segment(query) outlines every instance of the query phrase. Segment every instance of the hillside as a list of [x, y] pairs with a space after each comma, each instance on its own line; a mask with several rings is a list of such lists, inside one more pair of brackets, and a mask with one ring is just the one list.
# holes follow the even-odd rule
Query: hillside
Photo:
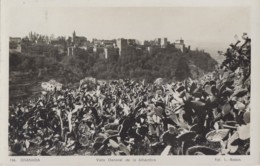
[[[159, 77], [169, 80], [182, 80], [189, 77], [196, 78], [203, 74], [214, 70], [217, 63], [214, 59], [211, 58], [209, 54], [201, 51], [188, 51], [184, 53], [174, 48], [161, 49], [151, 55], [145, 50], [135, 50], [132, 54], [112, 61], [110, 60], [99, 58], [99, 56], [94, 53], [89, 53], [83, 50], [78, 50], [75, 56], [67, 56], [64, 54], [57, 54], [55, 48], [43, 46], [45, 47], [40, 48], [45, 54], [35, 51], [34, 52], [30, 51], [21, 53], [10, 53], [10, 97], [13, 98], [25, 96], [39, 92], [39, 84], [43, 81], [47, 81], [51, 79], [54, 79], [63, 84], [68, 86], [72, 86], [79, 82], [79, 80], [85, 77], [90, 76], [100, 79], [111, 80], [111, 79], [130, 78], [137, 80], [141, 80], [145, 79], [148, 82], [152, 82]], [[43, 49], [48, 49], [47, 51]]]

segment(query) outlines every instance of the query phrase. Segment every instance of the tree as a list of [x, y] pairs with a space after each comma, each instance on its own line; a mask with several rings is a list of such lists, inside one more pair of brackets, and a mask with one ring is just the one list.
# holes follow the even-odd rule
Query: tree
[[16, 69], [17, 69], [17, 68], [20, 64], [22, 62], [22, 58], [20, 53], [10, 53], [9, 61], [10, 67], [9, 66], [10, 70], [11, 71], [12, 71]]
[[191, 76], [190, 70], [186, 59], [183, 57], [179, 60], [175, 74], [176, 79], [180, 81], [181, 81]]

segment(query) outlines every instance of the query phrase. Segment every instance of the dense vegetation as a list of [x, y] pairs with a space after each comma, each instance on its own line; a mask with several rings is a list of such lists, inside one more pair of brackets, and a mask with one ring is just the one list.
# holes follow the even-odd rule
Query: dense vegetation
[[[54, 79], [70, 88], [77, 87], [80, 80], [86, 77], [92, 77], [103, 80], [108, 80], [126, 78], [130, 78], [139, 81], [144, 79], [148, 82], [152, 82], [159, 77], [168, 81], [183, 80], [189, 77], [196, 79], [206, 73], [214, 70], [217, 63], [209, 54], [201, 51], [189, 51], [187, 50], [183, 53], [172, 45], [169, 46], [165, 49], [159, 49], [151, 54], [144, 48], [139, 49], [135, 48], [126, 56], [106, 59], [102, 58], [104, 53], [102, 52], [95, 53], [80, 49], [75, 49], [75, 56], [67, 56], [66, 49], [67, 46], [65, 41], [61, 38], [63, 45], [61, 48], [54, 45], [56, 44], [32, 43], [26, 38], [22, 40], [22, 53], [10, 51], [9, 64], [10, 62], [9, 71], [9, 90], [11, 102], [15, 102], [18, 99], [26, 98], [40, 93], [41, 91], [40, 83]], [[13, 45], [10, 42], [10, 47]]]
[[[152, 84], [126, 79], [121, 79], [108, 82], [97, 82], [92, 77], [81, 81], [81, 88], [69, 88], [51, 91], [43, 91], [40, 96], [27, 101], [23, 98], [14, 104], [10, 104], [9, 111], [9, 155], [17, 156], [33, 155], [52, 156], [67, 155], [158, 155], [164, 156], [171, 155], [250, 155], [251, 142], [250, 129], [250, 119], [251, 115], [250, 98], [251, 39], [244, 33], [242, 46], [240, 41], [233, 45], [223, 54], [225, 58], [222, 64], [214, 71], [196, 79], [186, 79], [182, 81], [174, 81], [170, 83], [160, 83], [156, 81]], [[193, 73], [197, 62], [193, 60], [188, 61], [187, 56], [193, 57], [185, 54], [179, 58], [175, 73], [176, 79], [182, 80]], [[127, 64], [137, 59], [130, 56], [111, 62], [100, 61], [105, 65]], [[161, 58], [151, 62], [157, 63], [166, 62], [163, 52], [153, 55], [149, 60], [154, 58], [161, 53]], [[70, 57], [74, 59], [72, 65], [77, 63], [77, 57]], [[69, 64], [72, 59], [67, 59]], [[42, 78], [40, 73], [37, 78]], [[93, 60], [93, 64], [98, 63]]]
[[59, 54], [57, 48], [51, 45], [39, 44], [38, 45], [30, 46], [24, 49], [26, 51], [22, 53], [10, 53], [10, 72], [16, 71], [23, 72], [29, 72], [32, 77], [37, 77], [41, 80], [45, 80], [50, 78], [54, 78], [66, 84], [69, 83], [73, 83], [87, 76], [91, 76], [100, 79], [116, 79], [121, 78], [144, 79], [149, 82], [151, 82], [160, 77], [170, 80], [182, 80], [188, 77], [196, 77], [190, 67], [195, 66], [197, 70], [196, 74], [200, 75], [204, 72], [209, 72], [215, 69], [217, 62], [210, 57], [209, 54], [199, 51], [189, 51], [183, 53], [173, 47], [159, 50], [151, 55], [145, 50], [134, 50], [131, 55], [125, 57], [121, 57], [113, 61], [100, 58], [98, 54], [94, 53], [90, 53], [84, 50], [77, 50], [75, 56], [66, 56], [66, 53]]

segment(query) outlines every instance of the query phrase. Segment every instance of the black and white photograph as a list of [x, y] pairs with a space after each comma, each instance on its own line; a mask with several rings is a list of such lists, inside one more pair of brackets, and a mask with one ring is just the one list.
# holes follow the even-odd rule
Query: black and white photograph
[[113, 157], [124, 156], [192, 156], [196, 155], [223, 156], [251, 156], [252, 143], [251, 106], [251, 42], [254, 42], [252, 34], [252, 19], [251, 8], [247, 6], [154, 6], [150, 7], [142, 6], [55, 6], [49, 7], [44, 5], [35, 7], [24, 6], [10, 9], [6, 11], [8, 15], [8, 56], [8, 103], [7, 118], [8, 156], [107, 156]]
[[219, 7], [197, 7], [187, 8], [183, 7], [163, 8], [92, 8], [54, 8], [18, 9], [11, 13], [13, 20], [10, 21], [9, 52], [9, 123], [8, 136], [10, 156], [41, 155], [53, 156], [66, 155], [160, 155], [250, 155], [250, 86], [251, 46], [249, 9], [240, 7], [223, 8]]

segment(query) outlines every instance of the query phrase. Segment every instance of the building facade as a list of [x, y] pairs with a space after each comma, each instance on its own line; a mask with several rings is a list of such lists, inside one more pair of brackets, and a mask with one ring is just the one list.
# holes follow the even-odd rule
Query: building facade
[[67, 48], [67, 55], [70, 56], [74, 56], [74, 51], [75, 53], [74, 48], [75, 47], [71, 46]]
[[127, 51], [128, 43], [127, 45], [127, 40], [122, 38], [118, 39], [117, 38], [117, 43], [116, 43], [119, 50], [119, 57], [126, 55]]
[[167, 38], [162, 38], [161, 41], [161, 48], [166, 48], [168, 43]]
[[75, 31], [74, 30], [72, 38], [72, 42], [74, 46], [79, 47], [86, 46], [87, 44], [87, 38], [83, 36], [77, 36]]
[[22, 52], [21, 42], [21, 38], [17, 37], [10, 37], [9, 40], [9, 46], [10, 52]]
[[181, 52], [184, 52], [185, 47], [184, 40], [181, 38], [180, 40], [176, 40], [176, 42], [174, 44], [175, 48], [179, 49]]
[[105, 47], [104, 50], [104, 58], [109, 60], [116, 61], [118, 57], [119, 53], [119, 49], [118, 48], [110, 47]]

